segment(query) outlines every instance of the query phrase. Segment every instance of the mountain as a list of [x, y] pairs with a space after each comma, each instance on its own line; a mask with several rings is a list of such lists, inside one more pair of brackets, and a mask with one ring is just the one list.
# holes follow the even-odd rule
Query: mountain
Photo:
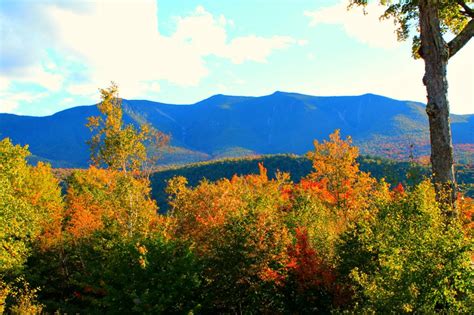
[[[146, 122], [158, 129], [171, 135], [173, 150], [165, 154], [162, 163], [169, 164], [207, 160], [215, 158], [261, 154], [289, 153], [302, 154], [312, 149], [314, 139], [323, 140], [336, 129], [341, 129], [342, 135], [350, 135], [364, 153], [394, 157], [398, 154], [409, 154], [422, 155], [428, 153], [429, 145], [428, 123], [423, 104], [409, 101], [401, 101], [371, 94], [356, 96], [326, 97], [312, 96], [293, 93], [276, 92], [270, 95], [259, 97], [251, 97], [216, 95], [194, 104], [186, 105], [174, 105], [141, 100], [123, 100], [124, 120], [128, 123], [138, 124]], [[86, 141], [92, 136], [85, 124], [89, 116], [99, 115], [95, 105], [75, 107], [46, 117], [36, 117], [0, 114], [0, 137], [10, 137], [14, 143], [28, 144], [34, 160], [46, 160], [58, 167], [87, 167], [89, 153]], [[459, 157], [472, 162], [474, 147], [474, 115], [451, 115], [453, 138]]]

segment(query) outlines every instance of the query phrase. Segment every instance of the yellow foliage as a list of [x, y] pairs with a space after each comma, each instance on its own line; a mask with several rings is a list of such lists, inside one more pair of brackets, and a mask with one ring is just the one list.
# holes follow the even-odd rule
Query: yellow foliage
[[75, 172], [69, 180], [69, 186], [66, 198], [67, 204], [65, 231], [77, 238], [86, 237], [95, 231], [109, 226], [115, 228], [122, 236], [146, 235], [159, 229], [156, 202], [150, 198], [149, 180], [142, 178], [136, 178], [129, 174], [111, 170], [99, 169], [92, 167], [87, 170]]

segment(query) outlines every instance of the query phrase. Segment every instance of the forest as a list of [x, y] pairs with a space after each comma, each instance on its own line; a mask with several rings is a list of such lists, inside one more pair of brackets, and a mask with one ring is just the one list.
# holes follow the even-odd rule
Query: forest
[[[0, 314], [440, 314], [474, 314], [474, 208], [472, 167], [455, 165], [455, 161], [469, 161], [472, 156], [472, 115], [452, 115], [448, 95], [448, 64], [474, 36], [474, 0], [348, 0], [322, 7], [321, 2], [301, 9], [292, 19], [286, 19], [298, 2], [240, 7], [228, 7], [231, 17], [207, 3], [209, 13], [200, 2], [194, 11], [168, 7], [173, 1], [160, 1], [159, 20], [157, 1], [141, 2], [139, 6], [106, 3], [55, 1], [7, 1], [1, 5], [0, 90], [2, 117], [0, 148]], [[350, 105], [328, 97], [320, 107], [318, 96], [279, 92], [259, 98], [217, 95], [199, 102], [199, 107], [174, 106], [142, 100], [130, 101], [127, 114], [115, 84], [99, 90], [101, 100], [90, 116], [86, 106], [42, 118], [17, 115], [27, 108], [38, 115], [69, 106], [74, 101], [91, 99], [89, 87], [101, 84], [109, 77], [119, 78], [136, 95], [166, 96], [180, 99], [233, 86], [247, 95], [277, 87], [317, 91], [322, 93], [381, 89], [405, 97], [410, 90], [419, 93], [413, 78], [426, 87], [426, 104], [391, 100], [370, 93], [359, 96], [356, 114], [348, 114]], [[301, 148], [314, 137], [307, 130], [317, 131], [329, 138], [314, 140], [314, 148], [304, 156], [266, 156], [157, 169], [165, 148], [171, 149], [170, 135], [156, 129], [153, 120], [180, 135], [181, 155], [189, 161], [200, 161], [227, 154], [282, 153], [268, 149], [285, 134], [291, 148]], [[344, 14], [359, 7], [365, 16], [376, 4], [383, 8], [378, 19], [392, 21], [398, 41], [412, 39], [411, 54], [425, 66], [418, 72], [384, 41], [367, 50], [381, 29]], [[408, 150], [421, 149], [424, 160], [396, 161], [360, 155], [347, 130], [359, 131], [360, 122], [373, 126], [372, 142], [358, 143], [362, 152], [399, 154], [406, 151], [401, 145], [402, 127], [417, 139]], [[469, 104], [469, 87], [451, 91], [461, 105]], [[225, 122], [253, 120], [247, 129], [208, 119], [218, 113]], [[235, 139], [240, 136], [267, 150], [245, 149]], [[336, 117], [351, 130], [334, 129], [324, 117]], [[470, 83], [468, 63], [452, 77]], [[384, 108], [394, 115], [390, 125], [376, 99], [384, 99]], [[32, 139], [23, 143], [4, 136], [5, 132]], [[83, 149], [89, 131], [90, 165]], [[62, 164], [75, 169], [53, 169], [47, 160]], [[452, 130], [462, 136], [453, 146]], [[207, 142], [212, 131], [216, 136], [212, 145]], [[361, 112], [362, 105], [370, 103], [370, 110]], [[269, 56], [276, 50], [289, 54]], [[293, 121], [287, 116], [297, 108]], [[295, 124], [308, 129], [291, 130]], [[155, 116], [148, 124], [147, 112]], [[273, 116], [263, 116], [265, 107]], [[184, 115], [184, 107], [194, 111]], [[34, 140], [41, 150], [33, 150]], [[145, 109], [134, 113], [132, 107]]]
[[[251, 156], [236, 158], [228, 158], [182, 165], [163, 166], [152, 173], [150, 179], [152, 199], [156, 200], [160, 208], [160, 212], [164, 212], [168, 209], [166, 188], [168, 180], [176, 176], [182, 176], [186, 178], [190, 187], [195, 187], [203, 180], [215, 181], [225, 178], [230, 179], [235, 175], [247, 175], [259, 173], [258, 163], [263, 163], [267, 171], [269, 178], [274, 178], [278, 172], [284, 172], [289, 174], [291, 181], [298, 182], [309, 174], [313, 169], [311, 160], [306, 156], [301, 156], [290, 154], [277, 154], [273, 155]], [[378, 180], [384, 179], [392, 189], [399, 184], [411, 187], [430, 177], [430, 171], [428, 166], [415, 159], [401, 160], [394, 160], [376, 156], [360, 155], [356, 160], [361, 171], [368, 172]], [[464, 196], [474, 198], [474, 168], [469, 164], [456, 164], [456, 177], [458, 189]], [[72, 170], [68, 169], [55, 169], [57, 176], [65, 179]]]
[[161, 147], [169, 141], [164, 135], [143, 125], [139, 130], [122, 122], [120, 104], [115, 85], [102, 91], [101, 116], [91, 117], [88, 124], [94, 134], [89, 143], [94, 166], [69, 172], [60, 180], [50, 166], [41, 162], [34, 166], [27, 164], [28, 149], [4, 139], [0, 142], [0, 306], [2, 312], [15, 314], [38, 313], [182, 313], [195, 314], [220, 313], [245, 314], [260, 313], [292, 314], [327, 313], [469, 313], [474, 309], [473, 232], [474, 200], [459, 193], [457, 200], [457, 216], [448, 216], [444, 205], [436, 200], [433, 184], [428, 178], [391, 185], [382, 177], [377, 178], [360, 169], [358, 148], [353, 146], [350, 137], [343, 139], [337, 130], [324, 142], [314, 141], [314, 149], [305, 156], [312, 169], [297, 179], [285, 172], [270, 174], [263, 163], [258, 163], [258, 173], [190, 184], [184, 176], [175, 176], [167, 180], [166, 195], [168, 210], [162, 214], [151, 194], [151, 172], [147, 171], [147, 148], [153, 143]]

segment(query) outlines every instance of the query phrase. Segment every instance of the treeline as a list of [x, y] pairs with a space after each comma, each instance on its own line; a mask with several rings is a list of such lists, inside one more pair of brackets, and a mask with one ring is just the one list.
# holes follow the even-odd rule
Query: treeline
[[[309, 174], [313, 168], [311, 160], [306, 157], [289, 154], [279, 154], [277, 155], [269, 155], [238, 158], [230, 158], [214, 161], [202, 162], [165, 168], [152, 173], [150, 178], [152, 190], [152, 198], [158, 202], [161, 212], [164, 213], [168, 210], [166, 188], [167, 182], [174, 177], [181, 176], [186, 178], [189, 186], [195, 187], [203, 180], [215, 181], [226, 178], [230, 179], [235, 175], [242, 175], [259, 174], [258, 163], [263, 164], [267, 170], [269, 178], [274, 179], [278, 172], [284, 172], [289, 173], [291, 181], [296, 183]], [[359, 165], [360, 170], [370, 173], [372, 177], [379, 180], [384, 179], [392, 188], [400, 184], [406, 187], [412, 187], [430, 177], [429, 167], [413, 161], [397, 161], [378, 157], [366, 156], [360, 156], [355, 160]], [[460, 164], [456, 166], [456, 173], [459, 189], [465, 196], [474, 197], [474, 166]]]
[[76, 170], [67, 177], [67, 192], [63, 196], [58, 182], [47, 165], [30, 166], [26, 162], [27, 150], [6, 140], [0, 141], [0, 240], [1, 302], [5, 312], [18, 313], [60, 312], [65, 313], [297, 313], [358, 312], [402, 313], [421, 312], [469, 313], [473, 309], [472, 228], [473, 200], [460, 197], [457, 218], [447, 218], [436, 200], [432, 185], [426, 180], [411, 187], [399, 185], [392, 188], [383, 180], [378, 180], [360, 170], [356, 159], [359, 151], [335, 132], [329, 141], [315, 144], [315, 150], [308, 155], [313, 170], [295, 184], [289, 174], [279, 173], [271, 179], [266, 168], [260, 163], [258, 174], [236, 176], [214, 182], [203, 181], [191, 188], [184, 177], [176, 177], [168, 182], [167, 191], [170, 208], [168, 215], [161, 215], [150, 193], [150, 180], [139, 172], [91, 167], [86, 170]]

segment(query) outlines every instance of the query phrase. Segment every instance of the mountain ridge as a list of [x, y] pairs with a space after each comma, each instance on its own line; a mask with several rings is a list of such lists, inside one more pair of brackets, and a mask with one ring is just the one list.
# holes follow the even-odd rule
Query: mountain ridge
[[[340, 129], [343, 136], [350, 135], [365, 154], [386, 155], [382, 148], [386, 146], [395, 148], [405, 146], [410, 142], [416, 144], [417, 155], [425, 155], [429, 147], [428, 123], [423, 104], [418, 102], [396, 100], [379, 95], [368, 93], [357, 96], [314, 96], [296, 93], [278, 91], [264, 96], [237, 96], [217, 94], [193, 104], [172, 104], [141, 100], [123, 100], [124, 122], [137, 125], [145, 122], [172, 136], [172, 144], [180, 153], [165, 153], [164, 163], [196, 162], [216, 157], [261, 154], [293, 153], [302, 154], [312, 149], [313, 139], [322, 140], [336, 129]], [[83, 105], [64, 110], [51, 115], [43, 117], [0, 114], [0, 137], [10, 137], [16, 143], [30, 145], [30, 150], [39, 160], [44, 159], [52, 162], [54, 166], [70, 165], [76, 167], [87, 167], [89, 150], [85, 143], [92, 136], [85, 126], [88, 117], [99, 114], [96, 105]], [[463, 147], [461, 157], [471, 159], [474, 142], [474, 115], [456, 115], [451, 115], [454, 143]]]

